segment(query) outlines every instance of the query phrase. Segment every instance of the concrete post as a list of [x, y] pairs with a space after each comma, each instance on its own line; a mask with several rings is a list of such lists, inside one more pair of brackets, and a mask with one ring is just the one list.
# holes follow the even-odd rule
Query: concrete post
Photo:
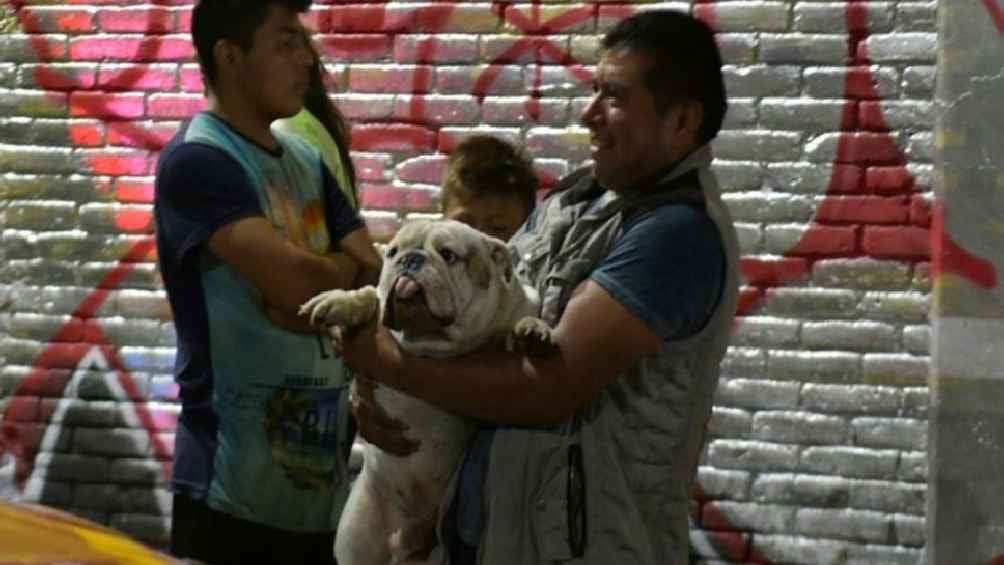
[[927, 561], [933, 565], [981, 565], [1004, 563], [1004, 292], [998, 279], [1004, 262], [1004, 0], [941, 1], [939, 8], [939, 34], [937, 106], [936, 225], [932, 250], [934, 288], [930, 434], [927, 515]]

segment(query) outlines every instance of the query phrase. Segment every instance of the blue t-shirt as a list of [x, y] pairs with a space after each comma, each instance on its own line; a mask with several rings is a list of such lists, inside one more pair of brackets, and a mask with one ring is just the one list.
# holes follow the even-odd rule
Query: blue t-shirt
[[179, 384], [183, 408], [176, 435], [173, 487], [233, 516], [293, 531], [333, 531], [347, 492], [345, 457], [348, 451], [347, 371], [320, 336], [291, 333], [272, 325], [263, 312], [260, 292], [244, 277], [209, 251], [206, 242], [219, 228], [245, 217], [264, 216], [292, 243], [315, 253], [325, 253], [352, 231], [363, 227], [359, 216], [345, 198], [316, 151], [294, 139], [277, 135], [281, 147], [272, 152], [245, 138], [213, 114], [199, 113], [163, 150], [157, 169], [154, 210], [159, 261], [178, 336], [175, 376]]
[[[645, 324], [665, 342], [686, 338], [699, 332], [708, 321], [719, 299], [725, 278], [725, 255], [721, 234], [702, 205], [675, 203], [661, 206], [628, 218], [606, 257], [599, 264], [589, 277]], [[494, 426], [484, 426], [466, 451], [456, 497], [457, 535], [469, 547], [477, 546], [483, 525], [481, 498], [484, 478], [494, 435]], [[471, 555], [458, 548], [456, 555], [462, 559]], [[527, 225], [534, 225], [531, 217]]]

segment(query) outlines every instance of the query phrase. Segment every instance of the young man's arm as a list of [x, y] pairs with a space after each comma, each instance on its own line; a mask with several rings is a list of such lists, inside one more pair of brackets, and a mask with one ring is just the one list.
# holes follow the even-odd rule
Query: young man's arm
[[587, 280], [576, 289], [554, 333], [561, 353], [543, 357], [532, 357], [509, 353], [478, 353], [458, 358], [438, 360], [413, 356], [403, 351], [385, 328], [373, 326], [343, 339], [343, 355], [350, 366], [391, 387], [469, 417], [514, 425], [538, 425], [561, 421], [592, 399], [601, 388], [616, 378], [646, 354], [655, 351], [662, 341], [642, 320], [631, 313], [597, 284]]

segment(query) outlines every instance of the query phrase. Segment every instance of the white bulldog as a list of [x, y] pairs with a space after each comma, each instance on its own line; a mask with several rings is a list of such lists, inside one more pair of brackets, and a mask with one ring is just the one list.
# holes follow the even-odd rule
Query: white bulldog
[[[386, 247], [379, 285], [351, 291], [333, 290], [317, 295], [302, 307], [313, 322], [348, 328], [365, 325], [379, 315], [383, 324], [390, 329], [404, 350], [421, 356], [442, 357], [461, 355], [475, 350], [506, 347], [531, 352], [547, 351], [551, 344], [550, 328], [534, 316], [539, 307], [535, 290], [523, 286], [514, 274], [506, 244], [453, 220], [409, 222]], [[362, 470], [351, 492], [337, 528], [335, 555], [339, 565], [383, 565], [424, 560], [435, 543], [435, 526], [441, 497], [475, 428], [470, 421], [387, 387], [377, 387], [374, 398], [384, 411], [408, 424], [408, 436], [420, 441], [419, 450], [406, 458], [396, 457], [366, 443]]]

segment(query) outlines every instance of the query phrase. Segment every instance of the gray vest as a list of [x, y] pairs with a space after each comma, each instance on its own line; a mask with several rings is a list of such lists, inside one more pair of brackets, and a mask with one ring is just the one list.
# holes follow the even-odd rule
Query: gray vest
[[640, 191], [605, 195], [595, 204], [589, 193], [595, 189], [588, 170], [574, 173], [542, 204], [533, 226], [518, 233], [511, 242], [518, 257], [517, 273], [541, 292], [541, 318], [556, 326], [574, 288], [585, 280], [606, 255], [628, 215], [672, 202], [702, 200], [719, 231], [725, 247], [726, 279], [719, 302], [705, 327], [694, 336], [665, 343], [661, 350], [644, 358], [609, 385], [569, 420], [547, 428], [500, 428], [495, 435], [485, 485], [486, 524], [479, 550], [479, 563], [487, 565], [521, 565], [555, 563], [682, 565], [687, 562], [689, 501], [691, 489], [736, 308], [739, 278], [737, 241], [733, 224], [710, 170], [711, 149], [702, 146], [666, 175]]

